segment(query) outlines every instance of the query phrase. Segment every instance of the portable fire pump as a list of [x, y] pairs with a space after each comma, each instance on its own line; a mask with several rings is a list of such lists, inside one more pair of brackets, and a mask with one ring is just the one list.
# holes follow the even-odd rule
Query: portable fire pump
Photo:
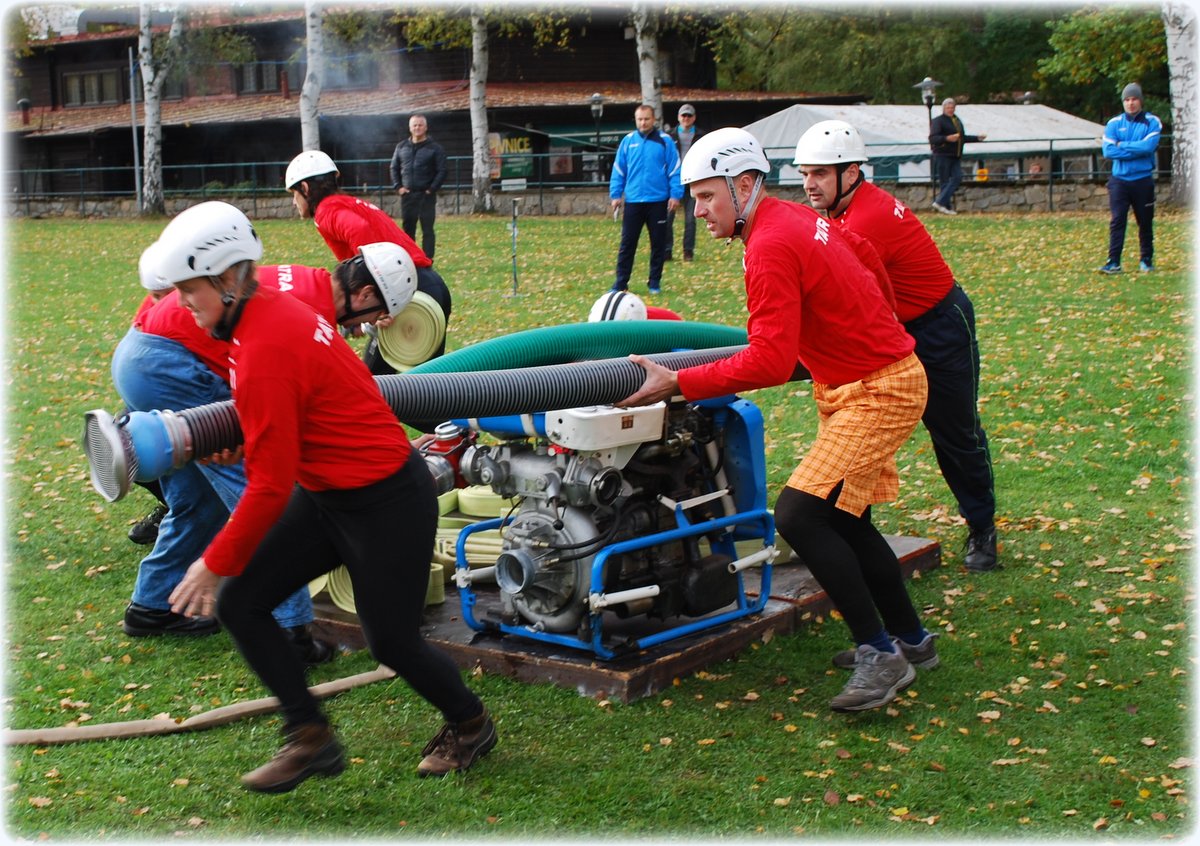
[[[734, 396], [694, 404], [676, 403], [625, 409], [608, 406], [589, 406], [516, 417], [453, 421], [496, 436], [498, 445], [467, 445], [458, 458], [458, 470], [467, 484], [490, 485], [494, 492], [517, 503], [507, 516], [470, 525], [459, 534], [455, 575], [465, 622], [478, 631], [502, 633], [590, 651], [605, 659], [719, 626], [761, 611], [769, 595], [774, 545], [774, 523], [765, 505], [765, 469], [762, 416], [754, 404]], [[471, 570], [464, 547], [472, 533], [501, 528], [503, 550], [492, 566]], [[606, 640], [605, 623], [610, 616], [660, 621], [653, 631], [612, 643]], [[499, 588], [501, 607], [485, 620], [477, 612], [479, 584], [494, 582]], [[742, 574], [750, 567], [761, 568], [756, 597], [748, 596]], [[758, 547], [742, 556], [737, 550]]]

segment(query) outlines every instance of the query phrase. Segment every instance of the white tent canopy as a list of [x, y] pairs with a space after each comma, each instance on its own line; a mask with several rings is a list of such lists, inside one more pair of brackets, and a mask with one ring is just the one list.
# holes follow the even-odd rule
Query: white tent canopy
[[[763, 145], [772, 162], [780, 166], [782, 181], [791, 183], [797, 175], [791, 165], [796, 143], [805, 130], [821, 121], [834, 119], [846, 121], [856, 127], [863, 137], [874, 170], [883, 164], [909, 166], [900, 168], [900, 177], [928, 173], [929, 150], [927, 113], [924, 105], [802, 105], [798, 104], [745, 126]], [[1104, 126], [1043, 105], [964, 105], [957, 106], [956, 113], [969, 135], [987, 134], [987, 141], [966, 144], [964, 159], [1016, 159], [1073, 153], [1084, 156], [1099, 152]]]

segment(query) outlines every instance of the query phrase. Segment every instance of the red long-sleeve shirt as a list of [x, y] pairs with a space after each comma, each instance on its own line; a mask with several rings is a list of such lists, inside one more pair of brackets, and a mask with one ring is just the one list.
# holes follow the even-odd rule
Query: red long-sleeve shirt
[[292, 298], [270, 289], [260, 289], [246, 304], [231, 341], [231, 387], [244, 438], [247, 487], [232, 516], [203, 555], [207, 568], [220, 575], [240, 574], [264, 536], [283, 513], [295, 482], [310, 490], [350, 489], [372, 484], [396, 472], [409, 456], [410, 446], [401, 425], [381, 395], [373, 377], [337, 331], [336, 324]]
[[954, 276], [935, 243], [917, 216], [898, 199], [875, 185], [865, 182], [858, 187], [845, 211], [835, 219], [841, 226], [866, 238], [875, 248], [889, 276], [895, 295], [897, 316], [904, 323], [921, 316], [945, 297], [955, 282]]
[[[205, 330], [197, 325], [190, 311], [180, 304], [177, 291], [173, 291], [141, 314], [135, 324], [142, 332], [175, 340], [191, 352], [223, 380], [229, 382], [229, 343], [214, 338]], [[300, 300], [332, 322], [336, 322], [336, 312], [333, 300], [330, 273], [326, 269], [295, 265], [267, 265], [258, 267], [256, 272], [260, 289], [280, 290]]]
[[799, 360], [818, 382], [835, 386], [859, 380], [887, 365], [905, 358], [914, 348], [914, 342], [895, 317], [877, 278], [856, 256], [853, 248], [829, 222], [809, 207], [768, 197], [757, 206], [745, 247], [744, 263], [748, 313], [748, 347], [730, 358], [678, 372], [679, 389], [687, 399], [698, 399], [781, 384], [791, 376]]
[[372, 243], [383, 242], [395, 243], [405, 249], [412, 258], [416, 267], [430, 267], [432, 262], [421, 249], [395, 222], [387, 213], [370, 203], [345, 194], [333, 194], [321, 200], [314, 213], [314, 224], [339, 262], [355, 256], [361, 246]]
[[138, 307], [133, 318], [132, 325], [137, 326], [144, 314], [150, 310], [154, 306], [157, 301], [152, 294], [147, 294], [141, 302]]

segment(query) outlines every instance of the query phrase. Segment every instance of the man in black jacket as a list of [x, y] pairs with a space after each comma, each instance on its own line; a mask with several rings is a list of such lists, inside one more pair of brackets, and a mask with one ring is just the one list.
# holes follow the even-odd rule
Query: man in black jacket
[[983, 141], [987, 134], [969, 135], [965, 133], [962, 122], [955, 116], [956, 101], [948, 97], [942, 104], [943, 113], [931, 121], [929, 139], [935, 164], [940, 191], [932, 205], [936, 211], [946, 214], [958, 214], [953, 208], [953, 196], [962, 181], [961, 157], [964, 143]]
[[391, 180], [401, 199], [401, 222], [403, 231], [415, 240], [418, 220], [422, 231], [422, 250], [432, 261], [436, 242], [434, 230], [437, 194], [445, 180], [447, 172], [445, 151], [439, 144], [427, 137], [428, 126], [425, 116], [418, 114], [411, 117], [409, 123], [410, 138], [401, 142], [396, 146], [390, 165]]

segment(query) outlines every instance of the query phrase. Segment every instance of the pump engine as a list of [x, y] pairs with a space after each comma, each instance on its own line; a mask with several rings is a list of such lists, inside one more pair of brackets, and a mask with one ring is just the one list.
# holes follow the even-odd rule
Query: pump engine
[[[728, 397], [699, 404], [659, 404], [633, 409], [592, 406], [518, 417], [468, 421], [500, 439], [497, 445], [474, 444], [464, 451], [458, 468], [468, 483], [485, 485], [518, 503], [508, 517], [467, 527], [460, 536], [456, 578], [468, 625], [589, 649], [606, 658], [616, 654], [602, 639], [603, 614], [673, 621], [690, 618], [623, 646], [642, 647], [760, 611], [766, 598], [773, 555], [773, 524], [766, 508], [761, 416], [752, 402]], [[472, 532], [502, 525], [503, 548], [493, 567], [471, 572], [462, 553], [465, 537]], [[476, 620], [474, 583], [495, 578], [502, 604], [497, 620]], [[757, 564], [764, 568], [757, 602], [747, 600], [741, 571]], [[739, 558], [737, 540], [761, 540], [759, 551]]]

